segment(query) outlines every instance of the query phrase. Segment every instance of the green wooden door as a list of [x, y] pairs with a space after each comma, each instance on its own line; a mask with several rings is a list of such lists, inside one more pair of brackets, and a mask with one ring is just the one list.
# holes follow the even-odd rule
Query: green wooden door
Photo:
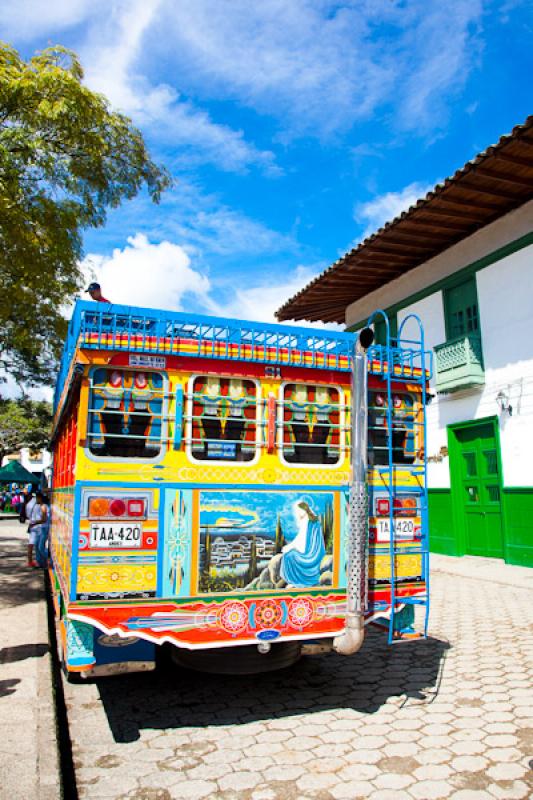
[[459, 513], [463, 515], [465, 538], [465, 553], [473, 555], [503, 558], [503, 546], [501, 496], [501, 480], [494, 426], [492, 422], [485, 422], [458, 428], [454, 431], [458, 446], [456, 464], [451, 466], [457, 470], [455, 495], [459, 503]]

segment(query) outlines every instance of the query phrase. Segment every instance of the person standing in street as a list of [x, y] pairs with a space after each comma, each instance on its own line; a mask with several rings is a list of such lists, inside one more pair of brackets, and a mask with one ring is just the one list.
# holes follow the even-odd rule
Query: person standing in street
[[22, 503], [20, 509], [19, 522], [25, 522], [31, 519], [31, 513], [36, 502], [35, 498], [32, 491], [33, 487], [30, 485], [30, 490], [24, 489], [24, 493], [22, 496]]
[[[41, 492], [37, 492], [35, 502], [31, 509], [31, 513], [29, 517], [29, 523], [28, 566], [46, 568], [48, 564], [47, 542], [49, 530], [49, 516], [48, 507], [44, 501], [44, 496]], [[33, 558], [33, 548], [35, 547], [36, 563]]]

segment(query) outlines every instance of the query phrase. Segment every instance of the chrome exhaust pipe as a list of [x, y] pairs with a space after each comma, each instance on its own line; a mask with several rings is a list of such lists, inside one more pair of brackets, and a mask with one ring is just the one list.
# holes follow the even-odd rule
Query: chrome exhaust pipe
[[344, 631], [333, 639], [333, 649], [339, 654], [350, 655], [358, 651], [364, 642], [364, 614], [367, 608], [368, 588], [368, 513], [366, 477], [367, 471], [368, 385], [367, 350], [373, 340], [373, 331], [367, 327], [361, 331], [354, 348], [354, 363], [352, 373], [352, 472], [349, 499], [349, 523], [347, 557], [347, 595], [346, 622]]

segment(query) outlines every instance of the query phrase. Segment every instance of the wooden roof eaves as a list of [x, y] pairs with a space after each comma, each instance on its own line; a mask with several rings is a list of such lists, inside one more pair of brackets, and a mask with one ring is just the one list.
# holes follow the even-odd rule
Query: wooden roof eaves
[[492, 180], [522, 186], [529, 189], [533, 189], [533, 177], [515, 174], [511, 175], [503, 175], [492, 169], [481, 166], [478, 169], [479, 174]]
[[[452, 196], [448, 194], [446, 195], [440, 195], [438, 198], [439, 202], [460, 206], [466, 206], [470, 208], [475, 207], [484, 211], [499, 213], [506, 207], [493, 202], [488, 202], [485, 200], [480, 200], [478, 197], [474, 198], [467, 198], [463, 196]], [[482, 222], [483, 223], [487, 220], [487, 214]]]
[[[461, 186], [462, 189], [466, 189], [477, 194], [486, 194], [491, 196], [513, 201], [520, 201], [521, 197], [518, 195], [500, 188], [485, 186], [487, 185], [480, 185], [469, 180], [463, 180]], [[472, 204], [476, 205], [476, 200], [472, 200]]]
[[502, 161], [531, 169], [531, 163], [529, 159], [518, 156], [513, 154], [502, 152], [498, 152], [494, 154], [494, 158], [498, 161]]
[[[401, 233], [398, 232], [394, 234], [395, 238], [399, 237], [407, 242], [414, 241], [435, 242], [434, 237], [447, 240], [457, 232], [457, 227], [435, 230], [439, 228], [439, 224], [433, 225], [432, 221], [419, 219], [420, 220], [407, 220]], [[416, 229], [412, 231], [406, 227], [412, 225]], [[459, 232], [463, 232], [465, 227], [462, 227]]]
[[[498, 142], [476, 156], [408, 209], [389, 222], [328, 268], [283, 304], [277, 312], [278, 319], [302, 318], [311, 319], [306, 313], [304, 296], [319, 291], [328, 284], [332, 274], [343, 273], [347, 268], [348, 260], [361, 257], [369, 252], [373, 242], [385, 243], [387, 233], [408, 219], [411, 223], [414, 216], [424, 213], [462, 219], [470, 218], [473, 224], [464, 232], [465, 237], [471, 235], [475, 230], [530, 199], [530, 193], [522, 186], [518, 195], [511, 193], [493, 185], [499, 179], [482, 175], [479, 167], [489, 159], [498, 159], [518, 167], [531, 167], [531, 162], [521, 158], [520, 151], [533, 148], [533, 139], [526, 135], [533, 130], [533, 114], [520, 125], [515, 126], [511, 132], [501, 137]], [[404, 272], [422, 263], [425, 259], [416, 254], [410, 265], [405, 264]], [[437, 243], [430, 257], [437, 255], [446, 248], [447, 243]], [[479, 173], [480, 180], [471, 185], [469, 173]], [[335, 319], [341, 323], [343, 318], [335, 312], [327, 315], [328, 320]], [[384, 250], [384, 257], [392, 259], [394, 254]], [[459, 237], [450, 236], [449, 245], [454, 244]], [[486, 200], [488, 196], [497, 198], [498, 202]], [[513, 163], [513, 159], [520, 160], [527, 163]], [[312, 318], [326, 320], [326, 316]], [[518, 175], [515, 169], [509, 175]], [[376, 245], [373, 252], [380, 252]], [[351, 294], [347, 302], [353, 302]]]
[[[476, 212], [474, 208], [466, 212], [464, 209], [456, 210], [448, 208], [442, 208], [434, 204], [430, 207], [423, 207], [417, 210], [427, 215], [432, 215], [440, 217], [443, 216], [465, 220], [469, 220], [483, 224], [486, 218], [484, 211], [480, 211]], [[444, 198], [438, 197], [435, 202], [439, 202]]]
[[[405, 221], [404, 226], [408, 225], [419, 226], [425, 226], [434, 229], [439, 229], [445, 232], [455, 232], [462, 233], [467, 232], [472, 223], [471, 221], [463, 220], [462, 223], [458, 221], [457, 222], [443, 221], [440, 217], [436, 220], [428, 219], [419, 215], [413, 215], [413, 217]], [[445, 233], [439, 235], [447, 236], [447, 234]]]

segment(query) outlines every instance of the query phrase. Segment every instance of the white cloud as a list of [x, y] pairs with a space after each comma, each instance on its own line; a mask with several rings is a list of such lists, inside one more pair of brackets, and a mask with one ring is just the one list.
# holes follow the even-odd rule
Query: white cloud
[[451, 0], [443, 7], [441, 0], [414, 0], [408, 4], [394, 0], [303, 0], [266, 0], [258, 4], [243, 0], [222, 3], [217, 0], [197, 0], [193, 3], [166, 3], [154, 25], [155, 34], [159, 34], [160, 51], [180, 72], [188, 86], [207, 97], [232, 99], [281, 120], [282, 129], [321, 135], [352, 126], [358, 120], [369, 118], [379, 107], [392, 107], [408, 128], [439, 127], [442, 108], [448, 95], [463, 84], [476, 57], [473, 26], [482, 18], [482, 0]]
[[143, 66], [147, 59], [143, 46], [145, 36], [158, 18], [164, 18], [161, 0], [25, 0], [0, 5], [0, 22], [4, 38], [21, 41], [54, 36], [54, 40], [42, 41], [40, 47], [62, 41], [65, 33], [76, 26], [82, 26], [83, 38], [78, 47], [85, 70], [85, 81], [90, 87], [106, 95], [114, 106], [130, 116], [160, 144], [169, 144], [186, 149], [187, 164], [209, 162], [226, 171], [244, 172], [255, 166], [271, 177], [282, 173], [271, 150], [260, 150], [245, 138], [244, 132], [213, 121], [208, 113], [182, 98], [179, 89], [179, 81], [174, 70], [169, 73], [169, 79], [152, 83], [143, 73]]
[[410, 69], [406, 71], [398, 116], [401, 126], [407, 129], [417, 128], [425, 132], [439, 127], [447, 116], [446, 102], [462, 88], [479, 54], [475, 27], [480, 25], [483, 9], [482, 0], [455, 0], [446, 4], [441, 2], [428, 4], [427, 12], [421, 15], [411, 13], [407, 15], [407, 25], [404, 35], [405, 50], [415, 55]]
[[246, 282], [232, 282], [230, 286], [223, 281], [213, 283], [197, 268], [191, 267], [191, 257], [181, 245], [168, 241], [153, 244], [143, 235], [138, 233], [128, 239], [128, 244], [122, 249], [114, 249], [111, 256], [88, 255], [80, 265], [88, 281], [96, 279], [101, 285], [103, 295], [113, 303], [179, 311], [189, 310], [218, 316], [268, 322], [275, 322], [275, 312], [280, 306], [313, 278], [323, 266], [298, 266], [266, 279], [250, 274]]
[[[212, 314], [232, 318], [236, 318], [269, 323], [277, 323], [275, 312], [291, 297], [304, 287], [323, 270], [324, 264], [311, 266], [305, 266], [301, 265], [287, 270], [281, 275], [273, 276], [269, 282], [253, 283], [244, 287], [238, 285], [230, 295], [217, 300], [212, 300], [209, 304], [208, 312]], [[344, 330], [345, 326], [334, 323], [323, 324], [298, 321], [284, 321], [283, 325], [292, 325], [308, 327], [325, 330]]]
[[372, 58], [373, 45], [365, 40], [368, 32], [368, 16], [365, 8], [357, 8], [349, 2], [340, 7], [337, 2], [319, 2], [308, 0], [269, 0], [259, 3], [235, 0], [231, 4], [208, 0], [195, 0], [194, 4], [172, 4], [172, 13], [159, 20], [158, 27], [172, 28], [172, 54], [165, 50], [194, 89], [214, 98], [223, 97], [237, 100], [247, 106], [282, 120], [282, 126], [320, 134], [343, 126], [348, 121], [368, 115], [381, 97], [385, 96], [394, 76], [392, 64]]
[[0, 5], [0, 23], [3, 40], [30, 41], [38, 36], [44, 37], [52, 34], [56, 35], [65, 30], [81, 23], [93, 14], [98, 14], [105, 10], [107, 3], [103, 0], [17, 0], [17, 2], [5, 2]]
[[253, 258], [284, 252], [301, 258], [309, 256], [304, 252], [293, 234], [276, 231], [261, 221], [225, 204], [218, 194], [206, 192], [199, 184], [181, 179], [174, 190], [164, 193], [155, 213], [153, 205], [146, 194], [141, 194], [117, 210], [110, 210], [106, 228], [97, 233], [98, 251], [119, 241], [125, 240], [132, 231], [145, 233], [152, 240], [166, 240], [179, 242], [187, 252], [200, 252], [206, 257], [212, 254], [219, 256], [231, 256], [245, 262]]
[[128, 243], [123, 249], [115, 248], [110, 257], [91, 254], [86, 257], [82, 263], [82, 269], [88, 281], [95, 278], [102, 285], [102, 293], [112, 302], [122, 304], [176, 310], [182, 310], [184, 306], [184, 296], [191, 294], [199, 298], [207, 298], [210, 287], [209, 278], [190, 267], [190, 257], [182, 247], [166, 240], [152, 245], [144, 234], [137, 234], [128, 238]]
[[433, 188], [434, 184], [425, 184], [414, 182], [397, 192], [388, 192], [378, 196], [368, 202], [359, 204], [354, 208], [354, 217], [357, 222], [368, 223], [361, 238], [365, 238], [375, 232], [385, 223], [389, 222], [412, 205]]
[[278, 121], [281, 138], [296, 134], [327, 135], [383, 112], [390, 114], [390, 125], [424, 133], [443, 127], [448, 104], [461, 88], [480, 55], [479, 33], [484, 11], [483, 0], [410, 0], [290, 0], [264, 0], [252, 3], [248, 0], [193, 0], [90, 0], [20, 0], [0, 7], [3, 37], [28, 41], [72, 31], [87, 68], [87, 80], [163, 141], [194, 146], [196, 158], [220, 165], [222, 169], [244, 171], [255, 165], [271, 175], [278, 171], [271, 150], [260, 149], [246, 139], [243, 132], [217, 122], [200, 106], [203, 101], [230, 100]]
[[277, 277], [270, 281], [244, 287], [237, 285], [230, 297], [219, 301], [212, 301], [210, 305], [211, 313], [223, 316], [266, 322], [276, 322], [275, 311], [289, 298], [316, 276], [316, 270], [302, 266], [298, 266], [294, 269], [288, 270], [283, 277]]
[[263, 254], [296, 249], [296, 241], [267, 227], [262, 223], [224, 205], [208, 206], [204, 208], [182, 216], [182, 222], [170, 221], [169, 226], [189, 244], [209, 252], [222, 255], [255, 254]]
[[246, 172], [251, 166], [257, 166], [270, 176], [280, 175], [281, 170], [275, 163], [274, 154], [269, 150], [260, 150], [246, 140], [243, 132], [213, 121], [207, 112], [194, 106], [192, 102], [183, 100], [178, 90], [179, 80], [173, 72], [169, 77], [174, 78], [174, 86], [167, 81], [154, 84], [141, 72], [145, 36], [159, 15], [161, 0], [126, 2], [115, 2], [110, 19], [106, 19], [105, 26], [95, 23], [91, 26], [88, 39], [82, 51], [83, 59], [86, 66], [85, 79], [90, 87], [106, 95], [115, 107], [132, 117], [135, 122], [150, 133], [151, 138], [160, 144], [187, 149], [187, 162], [209, 162], [226, 171]]

